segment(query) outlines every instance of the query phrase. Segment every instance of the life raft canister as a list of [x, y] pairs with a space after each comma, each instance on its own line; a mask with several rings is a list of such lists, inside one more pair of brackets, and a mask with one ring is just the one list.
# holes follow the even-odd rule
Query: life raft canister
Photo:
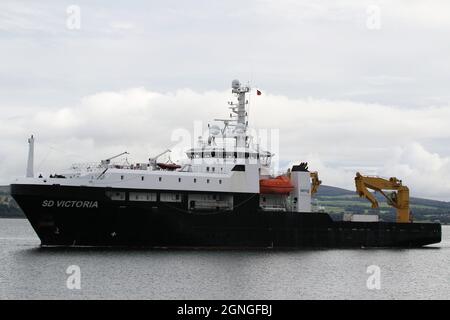
[[181, 166], [173, 163], [157, 163], [157, 166], [163, 170], [168, 170], [170, 171], [181, 168]]
[[266, 179], [261, 179], [260, 182], [260, 193], [265, 194], [289, 194], [292, 190], [293, 192], [294, 187], [290, 180], [287, 176], [277, 176], [276, 178]]

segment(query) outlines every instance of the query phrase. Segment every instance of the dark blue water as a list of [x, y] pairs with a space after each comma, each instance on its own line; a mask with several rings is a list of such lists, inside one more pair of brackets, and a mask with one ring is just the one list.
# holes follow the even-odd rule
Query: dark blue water
[[[45, 249], [39, 248], [39, 241], [27, 220], [0, 219], [0, 299], [450, 299], [450, 226], [443, 226], [443, 243], [420, 249], [384, 249], [280, 251], [240, 250], [147, 250]], [[366, 283], [370, 274], [365, 272], [370, 264], [380, 267], [380, 289], [369, 290]], [[71, 264], [80, 267], [80, 289], [68, 289], [66, 283], [69, 276], [66, 271]]]

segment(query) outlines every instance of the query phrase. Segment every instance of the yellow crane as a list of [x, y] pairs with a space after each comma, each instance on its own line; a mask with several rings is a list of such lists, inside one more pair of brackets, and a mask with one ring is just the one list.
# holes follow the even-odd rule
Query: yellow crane
[[317, 192], [320, 185], [322, 183], [320, 179], [319, 181], [318, 172], [316, 171], [312, 172], [310, 172], [311, 182], [311, 190], [310, 192], [311, 196], [315, 194]]
[[[409, 199], [409, 190], [407, 186], [402, 185], [402, 181], [394, 177], [388, 179], [384, 179], [379, 177], [362, 176], [358, 171], [355, 178], [356, 191], [360, 197], [366, 197], [372, 204], [372, 208], [379, 208], [378, 202], [372, 193], [368, 189], [380, 192], [387, 200], [387, 203], [397, 209], [397, 222], [407, 223], [412, 222], [410, 218]], [[387, 193], [383, 192], [383, 190], [393, 190], [397, 192]]]

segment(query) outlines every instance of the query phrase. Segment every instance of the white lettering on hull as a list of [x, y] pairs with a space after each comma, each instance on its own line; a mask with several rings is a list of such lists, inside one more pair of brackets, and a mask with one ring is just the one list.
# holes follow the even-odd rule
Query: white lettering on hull
[[98, 208], [98, 201], [92, 201], [72, 200], [43, 200], [42, 205], [42, 207], [49, 207], [68, 208]]

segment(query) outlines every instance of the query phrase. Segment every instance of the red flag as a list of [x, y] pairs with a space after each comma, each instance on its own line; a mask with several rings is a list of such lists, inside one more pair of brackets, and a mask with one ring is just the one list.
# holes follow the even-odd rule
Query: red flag
[[259, 90], [257, 90], [257, 95], [261, 95], [263, 93]]

